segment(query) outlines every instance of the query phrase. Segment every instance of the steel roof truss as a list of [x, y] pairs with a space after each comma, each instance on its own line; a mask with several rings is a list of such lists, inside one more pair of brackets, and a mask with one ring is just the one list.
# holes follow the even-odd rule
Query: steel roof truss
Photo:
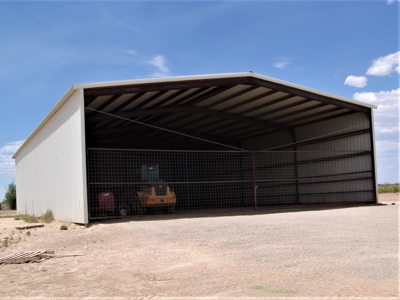
[[314, 106], [305, 108], [300, 110], [293, 111], [282, 115], [280, 115], [276, 117], [269, 119], [268, 120], [272, 122], [277, 120], [292, 116], [305, 112], [316, 109], [326, 106], [326, 104], [322, 103], [321, 103]]
[[271, 127], [277, 129], [286, 131], [291, 130], [291, 127], [284, 125], [283, 125], [276, 123], [260, 120], [250, 118], [233, 114], [228, 113], [209, 109], [200, 107], [191, 107], [191, 111], [193, 112], [200, 113], [205, 115], [209, 115], [218, 117], [222, 119], [226, 119], [253, 125], [260, 126], [268, 128]]
[[257, 78], [252, 78], [248, 80], [253, 84], [263, 86], [268, 88], [275, 89], [280, 91], [315, 100], [342, 108], [344, 108], [360, 112], [370, 113], [370, 108], [361, 106], [353, 103], [341, 101], [333, 98], [322, 95], [317, 94], [297, 88], [276, 83], [269, 81], [262, 80]]
[[[301, 122], [301, 121], [315, 117], [321, 116], [321, 117], [326, 114], [328, 114], [334, 112], [343, 110], [343, 108], [339, 107], [334, 107], [336, 108], [332, 108], [325, 111], [315, 113], [308, 115], [303, 116], [295, 119], [290, 120], [289, 123], [291, 124], [295, 123], [299, 121]], [[311, 121], [311, 123], [321, 122], [320, 121], [320, 120], [319, 119]], [[305, 123], [300, 123], [302, 124], [295, 125], [295, 127], [302, 126], [304, 126]], [[328, 117], [328, 119], [335, 118], [336, 118], [336, 114], [335, 116]]]
[[181, 102], [182, 104], [187, 105], [195, 105], [224, 92], [229, 89], [233, 87], [231, 86], [224, 86], [220, 87], [217, 87], [212, 90], [205, 93], [197, 97], [186, 102]]
[[236, 98], [249, 92], [251, 92], [260, 87], [256, 86], [251, 86], [247, 88], [234, 94], [223, 98], [213, 103], [206, 106], [204, 107], [209, 108], [210, 108], [218, 105]]
[[190, 88], [201, 87], [208, 88], [218, 86], [233, 86], [239, 84], [250, 84], [250, 77], [230, 77], [232, 78], [212, 79], [190, 80], [185, 80], [174, 82], [161, 82], [157, 83], [137, 84], [122, 86], [99, 87], [93, 88], [85, 88], [84, 93], [85, 97], [88, 96], [101, 96], [119, 94], [141, 93], [152, 92], [156, 91], [189, 89]]
[[256, 110], [270, 106], [271, 106], [278, 103], [288, 100], [296, 96], [294, 95], [288, 95], [274, 100], [270, 102], [261, 104], [257, 106], [250, 108], [240, 113], [244, 115], [250, 112], [256, 111]]

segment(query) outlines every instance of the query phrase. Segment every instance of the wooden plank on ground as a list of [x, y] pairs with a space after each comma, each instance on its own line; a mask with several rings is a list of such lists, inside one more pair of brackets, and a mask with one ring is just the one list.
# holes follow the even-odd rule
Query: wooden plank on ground
[[44, 260], [53, 256], [54, 254], [54, 250], [39, 250], [41, 251], [29, 252], [25, 252], [14, 254], [9, 255], [0, 258], [0, 264], [16, 264], [28, 262], [40, 262]]
[[30, 224], [22, 226], [14, 227], [19, 230], [29, 229], [33, 228], [44, 227], [44, 224], [40, 223], [36, 223], [34, 224]]

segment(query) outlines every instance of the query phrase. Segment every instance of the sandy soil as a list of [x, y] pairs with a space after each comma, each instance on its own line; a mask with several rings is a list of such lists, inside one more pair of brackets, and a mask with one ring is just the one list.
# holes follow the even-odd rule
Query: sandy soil
[[[399, 245], [398, 206], [399, 195], [380, 196], [380, 202], [398, 204], [340, 208], [336, 207], [306, 211], [236, 213], [228, 216], [182, 215], [132, 217], [128, 219], [99, 221], [87, 227], [55, 221], [41, 228], [26, 230], [15, 230], [16, 226], [28, 224], [22, 221], [4, 217], [0, 218], [0, 241], [7, 237], [14, 240], [8, 247], [0, 246], [0, 257], [14, 253], [47, 249], [54, 249], [56, 254], [86, 254], [84, 255], [49, 259], [43, 262], [13, 265], [0, 265], [0, 299], [12, 298], [41, 299], [91, 298], [112, 299], [263, 299], [289, 298], [294, 299], [312, 298], [347, 299], [399, 299]], [[62, 224], [69, 226], [67, 231], [58, 230]]]
[[378, 202], [384, 204], [391, 204], [395, 203], [396, 204], [400, 204], [400, 193], [387, 193], [383, 194], [379, 194], [378, 197]]

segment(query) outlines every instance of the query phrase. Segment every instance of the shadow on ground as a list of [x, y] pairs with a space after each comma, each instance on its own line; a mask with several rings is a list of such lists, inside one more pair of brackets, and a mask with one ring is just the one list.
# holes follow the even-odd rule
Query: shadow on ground
[[94, 219], [90, 220], [89, 227], [96, 224], [106, 224], [121, 223], [135, 221], [157, 221], [170, 220], [194, 218], [206, 218], [223, 217], [240, 216], [261, 215], [291, 213], [310, 211], [319, 211], [343, 209], [358, 207], [387, 205], [388, 204], [362, 203], [352, 204], [309, 205], [293, 207], [278, 207], [273, 208], [269, 207], [260, 207], [256, 210], [253, 208], [242, 208], [221, 210], [219, 209], [212, 209], [186, 212], [181, 212], [178, 210], [173, 214], [165, 214], [159, 213], [119, 217], [99, 219]]

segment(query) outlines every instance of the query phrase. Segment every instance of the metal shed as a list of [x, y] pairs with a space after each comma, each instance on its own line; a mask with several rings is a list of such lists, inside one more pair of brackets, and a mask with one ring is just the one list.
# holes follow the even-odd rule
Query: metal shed
[[19, 213], [40, 215], [48, 209], [53, 211], [55, 219], [85, 224], [97, 216], [93, 213], [98, 205], [98, 194], [111, 191], [119, 200], [133, 193], [141, 183], [135, 179], [135, 171], [143, 164], [158, 164], [164, 180], [175, 190], [178, 211], [192, 211], [201, 209], [254, 208], [260, 209], [264, 207], [342, 203], [373, 203], [377, 201], [375, 152], [373, 122], [373, 106], [250, 72], [239, 73], [162, 78], [73, 85], [17, 151], [14, 156], [16, 161], [17, 207]]

